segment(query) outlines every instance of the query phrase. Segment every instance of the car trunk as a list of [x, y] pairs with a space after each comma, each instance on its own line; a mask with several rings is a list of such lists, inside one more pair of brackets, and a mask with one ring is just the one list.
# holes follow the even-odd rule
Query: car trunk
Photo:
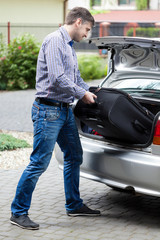
[[126, 146], [134, 148], [146, 148], [150, 146], [153, 142], [153, 140], [155, 129], [156, 124], [158, 119], [160, 115], [160, 102], [147, 99], [135, 98], [140, 104], [142, 106], [147, 109], [152, 113], [154, 114], [154, 119], [152, 124], [152, 128], [147, 142], [139, 144], [130, 143], [124, 142], [120, 140], [110, 139], [100, 134], [88, 125], [78, 118], [76, 116], [76, 120], [79, 131], [80, 134], [87, 137], [101, 141], [104, 141], [109, 143], [116, 144], [123, 146]]
[[[159, 50], [160, 46], [160, 41], [150, 39], [115, 36], [115, 37], [94, 38], [89, 40], [89, 43], [93, 43], [100, 49], [106, 49], [108, 53], [108, 58], [107, 75], [100, 85], [98, 86], [102, 94], [93, 91], [98, 97], [98, 107], [83, 106], [83, 102], [82, 104], [77, 103], [74, 112], [76, 117], [79, 130], [82, 135], [99, 140], [104, 141], [123, 146], [146, 148], [152, 144], [159, 115], [160, 115], [160, 101], [159, 97], [160, 85], [159, 81], [160, 65], [160, 54]], [[106, 91], [105, 101], [102, 96], [103, 94], [103, 90]], [[113, 90], [113, 94], [109, 92], [109, 88]], [[116, 91], [117, 91], [120, 96], [116, 97]], [[160, 144], [160, 136], [158, 136]], [[128, 121], [126, 125], [126, 120]]]

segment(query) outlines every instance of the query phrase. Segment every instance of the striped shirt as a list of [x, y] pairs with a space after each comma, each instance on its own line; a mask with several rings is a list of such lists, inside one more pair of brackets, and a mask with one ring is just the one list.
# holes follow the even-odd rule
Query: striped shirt
[[73, 102], [74, 98], [81, 99], [89, 88], [89, 87], [83, 80], [80, 75], [78, 67], [77, 58], [75, 51], [71, 45], [72, 40], [65, 28], [62, 26], [56, 31], [50, 34], [45, 38], [40, 50], [37, 62], [36, 87], [37, 92], [36, 93], [36, 97], [47, 98], [52, 100], [56, 100], [69, 103]]

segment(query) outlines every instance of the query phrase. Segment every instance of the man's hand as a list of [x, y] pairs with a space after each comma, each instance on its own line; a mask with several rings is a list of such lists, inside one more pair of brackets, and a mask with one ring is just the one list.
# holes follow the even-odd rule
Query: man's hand
[[87, 90], [85, 94], [82, 99], [82, 100], [84, 103], [89, 104], [95, 103], [95, 99], [98, 97], [96, 95], [88, 91]]

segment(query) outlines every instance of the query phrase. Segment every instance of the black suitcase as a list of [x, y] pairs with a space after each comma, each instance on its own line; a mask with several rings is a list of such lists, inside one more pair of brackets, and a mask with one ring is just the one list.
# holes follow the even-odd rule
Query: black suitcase
[[85, 124], [90, 127], [109, 140], [117, 141], [122, 143], [137, 144], [146, 144], [150, 136], [152, 125], [154, 119], [154, 115], [149, 111], [143, 107], [134, 99], [130, 95], [123, 91], [117, 89], [109, 88], [101, 88], [91, 87], [90, 91], [97, 95], [96, 103], [92, 104], [86, 104], [81, 100], [79, 100], [75, 107], [74, 112], [75, 116], [81, 120]]

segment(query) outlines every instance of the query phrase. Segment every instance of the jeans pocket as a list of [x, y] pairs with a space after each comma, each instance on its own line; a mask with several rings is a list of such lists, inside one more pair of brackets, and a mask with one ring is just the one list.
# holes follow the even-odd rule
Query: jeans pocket
[[46, 116], [45, 117], [47, 121], [53, 121], [57, 120], [60, 116], [60, 109], [56, 107], [54, 109], [50, 109], [46, 111]]
[[32, 108], [32, 121], [35, 122], [38, 118], [39, 113], [39, 109], [37, 109], [34, 105]]
[[35, 122], [38, 116], [37, 112], [33, 112], [32, 110], [32, 118], [33, 124]]
[[33, 105], [32, 110], [32, 116], [31, 114], [34, 129], [34, 136], [36, 133], [38, 124], [39, 114], [39, 108], [37, 106]]

